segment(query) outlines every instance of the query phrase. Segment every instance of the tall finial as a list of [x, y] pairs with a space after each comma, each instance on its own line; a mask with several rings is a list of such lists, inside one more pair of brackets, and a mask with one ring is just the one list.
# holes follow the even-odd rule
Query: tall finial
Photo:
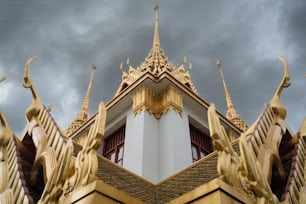
[[155, 52], [159, 52], [160, 44], [159, 34], [158, 27], [158, 13], [159, 5], [156, 1], [154, 4], [155, 16], [155, 23], [154, 32], [153, 47], [153, 51]]
[[86, 111], [86, 116], [87, 114], [89, 103], [90, 96], [91, 92], [92, 84], [94, 76], [94, 72], [96, 68], [96, 64], [92, 64], [92, 71], [91, 76], [88, 87], [85, 98], [84, 99], [82, 107], [82, 111]]
[[217, 67], [220, 73], [222, 82], [223, 83], [224, 91], [226, 99], [227, 108], [226, 117], [230, 120], [243, 131], [246, 131], [247, 129], [247, 125], [237, 113], [232, 102], [229, 92], [226, 85], [222, 70], [222, 62], [218, 59], [217, 58], [216, 63]]
[[72, 133], [85, 122], [88, 118], [88, 110], [89, 102], [91, 91], [94, 76], [94, 72], [96, 68], [96, 64], [92, 64], [92, 71], [91, 76], [86, 94], [83, 102], [81, 110], [78, 114], [77, 116], [71, 124], [66, 130], [65, 132], [68, 136], [69, 135]]
[[227, 107], [228, 111], [227, 109], [227, 116], [229, 111], [231, 109], [233, 109], [234, 112], [237, 112], [234, 109], [234, 107], [230, 96], [226, 85], [222, 70], [222, 63], [218, 58], [216, 61], [216, 64], [220, 73], [221, 78], [223, 85], [225, 95], [226, 99]]

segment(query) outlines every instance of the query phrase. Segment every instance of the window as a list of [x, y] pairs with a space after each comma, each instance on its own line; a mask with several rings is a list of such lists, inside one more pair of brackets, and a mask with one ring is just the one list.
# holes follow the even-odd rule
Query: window
[[116, 163], [121, 166], [123, 165], [123, 155], [124, 149], [125, 129], [125, 125], [124, 125], [110, 135], [104, 140], [103, 152], [103, 156]]
[[191, 145], [192, 156], [193, 162], [194, 162], [202, 158], [213, 151], [213, 148], [211, 139], [209, 135], [204, 133], [202, 131], [191, 124], [189, 124], [190, 129]]

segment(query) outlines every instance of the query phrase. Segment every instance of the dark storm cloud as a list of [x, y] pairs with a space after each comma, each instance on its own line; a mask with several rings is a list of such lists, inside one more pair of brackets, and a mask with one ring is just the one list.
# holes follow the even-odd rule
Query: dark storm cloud
[[[0, 13], [0, 76], [7, 75], [7, 80], [0, 85], [0, 91], [9, 90], [9, 94], [0, 100], [2, 108], [16, 132], [20, 134], [26, 122], [23, 113], [32, 100], [29, 91], [22, 88], [24, 64], [31, 55], [38, 55], [38, 60], [32, 63], [31, 75], [44, 103], [53, 107], [52, 113], [60, 125], [65, 129], [78, 113], [87, 88], [92, 63], [97, 63], [97, 68], [91, 95], [90, 114], [96, 112], [99, 101], [109, 101], [114, 95], [121, 81], [120, 63], [129, 58], [133, 66], [139, 65], [151, 48], [154, 22], [153, 1], [122, 0], [110, 1], [81, 1], [77, 0], [59, 1], [19, 1], [9, 0], [1, 2]], [[214, 61], [219, 57], [223, 62], [223, 71], [234, 104], [240, 115], [250, 124], [255, 120], [263, 109], [264, 103], [269, 102], [282, 77], [282, 64], [277, 59], [278, 53], [287, 58], [292, 79], [292, 87], [283, 91], [282, 100], [288, 111], [288, 122], [296, 132], [305, 114], [304, 74], [306, 38], [305, 23], [306, 14], [305, 3], [301, 1], [258, 1], [254, 2], [238, 1], [197, 1], [169, 0], [160, 2], [159, 23], [161, 46], [173, 64], [177, 66], [181, 63], [184, 55], [193, 64], [192, 79], [200, 95], [209, 102], [214, 102], [219, 110], [225, 114], [226, 109], [223, 90]]]

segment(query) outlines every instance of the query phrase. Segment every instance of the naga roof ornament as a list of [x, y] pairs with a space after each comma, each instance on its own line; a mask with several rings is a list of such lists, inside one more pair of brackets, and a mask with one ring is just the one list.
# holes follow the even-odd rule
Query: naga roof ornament
[[122, 72], [122, 82], [117, 91], [116, 96], [128, 86], [130, 85], [144, 74], [149, 73], [153, 74], [157, 79], [163, 72], [168, 72], [178, 80], [189, 88], [195, 93], [198, 94], [190, 78], [190, 74], [189, 71], [193, 68], [190, 62], [189, 67], [187, 71], [186, 71], [184, 66], [187, 62], [185, 56], [182, 65], [178, 68], [173, 65], [165, 54], [160, 45], [160, 41], [158, 25], [158, 14], [159, 4], [154, 2], [155, 18], [154, 30], [153, 43], [152, 48], [141, 64], [135, 68], [130, 64], [129, 58], [126, 63], [129, 68], [128, 74], [124, 69], [121, 62], [120, 69]]
[[286, 118], [286, 114], [287, 112], [285, 107], [282, 103], [280, 99], [281, 94], [283, 89], [289, 87], [290, 85], [290, 76], [288, 68], [288, 65], [285, 58], [281, 56], [278, 57], [278, 58], [283, 64], [284, 71], [282, 80], [281, 80], [280, 84], [270, 102], [271, 106], [276, 114], [282, 119], [284, 119]]

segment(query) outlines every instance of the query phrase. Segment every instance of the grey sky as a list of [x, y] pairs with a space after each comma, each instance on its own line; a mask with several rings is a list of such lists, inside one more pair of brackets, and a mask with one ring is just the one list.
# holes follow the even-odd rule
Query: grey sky
[[[152, 41], [154, 20], [153, 1], [145, 0], [91, 0], [85, 1], [77, 0], [55, 1], [39, 0], [24, 1], [10, 0], [0, 0], [0, 76], [7, 75], [7, 80], [0, 84], [0, 106], [16, 133], [20, 134], [26, 123], [24, 112], [31, 102], [30, 92], [22, 87], [24, 66], [27, 59], [35, 54], [39, 57], [31, 66], [32, 79], [44, 103], [53, 107], [52, 114], [62, 128], [66, 128], [79, 111], [88, 85], [92, 63], [96, 63], [98, 68], [95, 75], [90, 104], [90, 114], [96, 112], [99, 101], [108, 102], [114, 95], [121, 81], [120, 63], [129, 58], [132, 65], [138, 66], [152, 47]], [[256, 1], [200, 0], [187, 1], [179, 0], [160, 0], [159, 19], [159, 28], [162, 48], [175, 66], [181, 64], [184, 55], [193, 65], [191, 77], [200, 95], [209, 103], [214, 102], [218, 110], [224, 113], [226, 109], [223, 90], [215, 64], [217, 58], [222, 59], [224, 76], [237, 111], [250, 125], [262, 111], [265, 103], [269, 102], [282, 77], [283, 70], [281, 62], [276, 58], [279, 54], [285, 57], [288, 62], [292, 85], [282, 93], [282, 102], [288, 109], [287, 120], [294, 132], [298, 129], [305, 115], [306, 94], [305, 92], [306, 82], [304, 78], [306, 59], [306, 2], [302, 0], [283, 1], [279, 0], [260, 0]]]

